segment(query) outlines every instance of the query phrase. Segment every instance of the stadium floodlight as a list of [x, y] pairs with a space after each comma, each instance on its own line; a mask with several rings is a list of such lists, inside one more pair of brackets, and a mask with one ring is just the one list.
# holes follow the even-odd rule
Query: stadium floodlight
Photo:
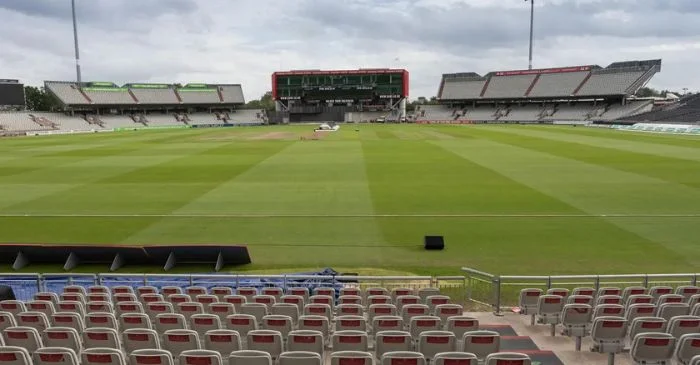
[[529, 48], [529, 65], [528, 69], [530, 70], [532, 69], [533, 53], [533, 45], [534, 23], [534, 1], [536, 0], [525, 0], [525, 2], [531, 2], [530, 23]]
[[81, 84], [81, 78], [80, 59], [79, 54], [78, 37], [77, 24], [76, 11], [75, 0], [71, 0], [72, 9], [72, 13], [74, 42], [75, 57], [76, 65], [76, 70], [77, 82]]

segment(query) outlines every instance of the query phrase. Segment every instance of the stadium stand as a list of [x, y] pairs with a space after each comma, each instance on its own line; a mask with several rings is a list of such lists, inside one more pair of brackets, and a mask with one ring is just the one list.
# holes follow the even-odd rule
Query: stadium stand
[[683, 97], [675, 103], [668, 105], [662, 105], [657, 107], [653, 106], [642, 113], [628, 116], [620, 117], [621, 120], [635, 122], [655, 122], [672, 123], [695, 124], [700, 122], [700, 94], [692, 94]]

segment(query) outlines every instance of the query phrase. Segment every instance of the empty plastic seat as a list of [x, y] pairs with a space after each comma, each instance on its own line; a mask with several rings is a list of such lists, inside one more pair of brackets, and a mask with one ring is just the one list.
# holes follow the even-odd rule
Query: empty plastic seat
[[363, 294], [361, 289], [360, 288], [352, 287], [343, 287], [345, 288], [341, 288], [339, 292], [339, 296], [358, 296], [362, 297]]
[[179, 361], [181, 365], [223, 365], [223, 360], [221, 356], [218, 352], [204, 349], [199, 349], [197, 350], [189, 350], [183, 351], [180, 355]]
[[216, 330], [210, 330], [203, 334], [204, 342], [204, 348], [209, 350], [216, 351], [221, 355], [223, 359], [228, 359], [231, 352], [242, 350], [242, 345], [240, 335], [238, 331], [226, 329], [220, 329]]
[[334, 288], [330, 287], [318, 287], [313, 289], [312, 294], [314, 296], [331, 296], [329, 297], [335, 298], [336, 294], [336, 290]]
[[68, 348], [56, 347], [44, 347], [46, 348], [37, 349], [32, 356], [34, 365], [79, 365], [80, 361], [76, 352], [76, 351]]
[[400, 312], [404, 305], [413, 304], [423, 304], [423, 302], [420, 297], [419, 297], [415, 295], [404, 295], [396, 298], [395, 302], [397, 307], [398, 312], [399, 310]]
[[253, 315], [258, 322], [262, 322], [263, 317], [269, 314], [268, 309], [266, 305], [261, 303], [246, 303], [242, 304], [240, 310], [238, 311], [239, 313]]
[[115, 286], [111, 288], [111, 292], [113, 295], [120, 294], [135, 294], [133, 287], [125, 285], [121, 285], [119, 286]]
[[21, 347], [32, 353], [38, 348], [43, 347], [43, 342], [38, 331], [34, 328], [30, 327], [19, 326], [13, 327], [6, 328], [3, 332], [4, 345], [11, 346]]
[[286, 338], [288, 333], [293, 329], [293, 323], [291, 317], [278, 315], [268, 315], [263, 317], [262, 322], [262, 329], [269, 330], [277, 331], [281, 333], [284, 339]]
[[331, 353], [330, 358], [330, 365], [341, 365], [345, 364], [362, 365], [374, 365], [374, 360], [372, 354], [368, 352], [350, 351], [339, 351]]
[[51, 321], [53, 324], [55, 326], [72, 328], [81, 333], [85, 326], [84, 321], [82, 316], [77, 313], [58, 312], [52, 316]]
[[280, 355], [278, 362], [279, 365], [322, 365], [323, 361], [322, 357], [316, 353], [300, 351], [290, 351], [284, 352]]
[[174, 329], [166, 331], [163, 335], [162, 347], [167, 350], [177, 359], [183, 351], [201, 349], [198, 333], [192, 330], [180, 329]]
[[105, 293], [87, 293], [89, 294], [86, 296], [86, 300], [89, 304], [89, 302], [105, 302], [112, 303], [112, 300], [110, 295]]
[[659, 297], [656, 303], [658, 307], [659, 306], [666, 303], [682, 303], [686, 300], [685, 299], [682, 295], [676, 294], [664, 294]]
[[626, 303], [630, 296], [635, 295], [645, 295], [647, 294], [647, 290], [645, 287], [641, 286], [631, 286], [629, 287], [625, 287], [623, 290], [622, 295], [624, 302], [625, 300]]
[[427, 331], [436, 331], [442, 329], [441, 321], [439, 317], [431, 316], [415, 316], [408, 322], [409, 326], [409, 332], [414, 340], [418, 340], [421, 333]]
[[144, 295], [148, 295], [159, 294], [158, 292], [158, 288], [157, 288], [153, 286], [140, 286], [136, 288], [135, 292], [138, 296], [143, 297]]
[[288, 288], [287, 291], [287, 295], [291, 295], [303, 297], [304, 303], [308, 303], [309, 297], [310, 297], [310, 293], [308, 288], [300, 287], [296, 287], [294, 288]]
[[618, 287], [602, 287], [598, 289], [596, 297], [611, 295], [620, 296], [622, 295], [622, 290]]
[[30, 311], [21, 313], [16, 316], [16, 321], [19, 326], [31, 327], [37, 329], [41, 333], [47, 328], [51, 326], [51, 324], [46, 314], [39, 312]]
[[654, 299], [651, 295], [645, 294], [634, 294], [628, 296], [625, 301], [625, 307], [628, 308], [632, 305], [637, 304], [652, 304], [654, 303]]
[[201, 286], [190, 286], [185, 288], [184, 292], [188, 295], [193, 299], [197, 296], [199, 295], [203, 295], [208, 294], [206, 288]]
[[373, 305], [383, 304], [387, 305], [389, 304], [393, 305], [393, 303], [391, 297], [386, 295], [373, 295], [368, 297], [366, 303], [369, 308]]
[[[418, 289], [417, 295], [427, 304], [427, 299], [431, 296], [440, 296], [441, 294], [440, 289], [438, 288], [429, 287], [427, 288], [422, 288]], [[448, 304], [446, 303], [438, 303], [441, 304]]]
[[446, 326], [446, 330], [451, 332], [455, 334], [458, 340], [461, 340], [466, 332], [470, 332], [479, 330], [479, 322], [476, 318], [468, 316], [456, 316], [448, 318]]
[[170, 302], [171, 302], [176, 308], [178, 304], [183, 303], [187, 303], [192, 302], [191, 298], [189, 295], [185, 294], [171, 294], [166, 297], [166, 300]]
[[76, 285], [68, 285], [63, 288], [63, 293], [77, 293], [82, 295], [85, 296], [87, 295], [87, 291], [84, 286]]
[[373, 321], [374, 317], [379, 316], [397, 316], [397, 308], [392, 304], [371, 304], [368, 309], [368, 319], [371, 323]]
[[43, 334], [43, 344], [47, 347], [58, 347], [71, 349], [79, 353], [82, 348], [79, 331], [72, 328], [64, 327], [53, 327], [45, 330]]
[[688, 304], [684, 303], [665, 303], [658, 306], [657, 311], [657, 316], [665, 319], [669, 321], [672, 317], [679, 316], [689, 315], [689, 308]]
[[655, 298], [655, 300], [658, 300], [662, 295], [671, 294], [673, 293], [673, 288], [669, 286], [654, 286], [649, 289], [648, 294]]
[[417, 350], [424, 355], [427, 360], [432, 360], [436, 354], [444, 352], [451, 352], [456, 351], [456, 337], [452, 332], [442, 331], [425, 331], [420, 334], [418, 342]]
[[421, 353], [408, 351], [397, 351], [395, 352], [388, 352], [383, 354], [381, 358], [381, 365], [396, 365], [400, 364], [405, 365], [426, 365], [427, 363], [426, 359]]
[[584, 304], [568, 304], [563, 307], [561, 322], [564, 327], [564, 335], [575, 338], [576, 342], [576, 350], [580, 352], [582, 337], [588, 336], [588, 329], [593, 317], [593, 309], [590, 305]]
[[393, 302], [396, 303], [398, 297], [402, 296], [415, 295], [415, 291], [413, 289], [403, 287], [405, 288], [395, 288], [391, 290], [390, 295], [392, 299]]
[[38, 312], [44, 313], [48, 318], [56, 312], [54, 304], [50, 301], [40, 300], [33, 300], [26, 303], [27, 311]]
[[591, 351], [601, 353], [607, 353], [609, 358], [609, 363], [614, 363], [615, 354], [622, 352], [624, 348], [625, 337], [627, 332], [627, 322], [624, 318], [603, 316], [594, 319], [591, 332], [591, 337], [593, 344]]
[[128, 313], [122, 314], [119, 318], [119, 324], [121, 331], [132, 328], [139, 328], [150, 329], [152, 328], [150, 318], [146, 314], [140, 313]]
[[215, 315], [219, 317], [221, 322], [224, 323], [228, 315], [236, 314], [236, 311], [234, 305], [230, 303], [217, 302], [215, 303], [210, 303], [207, 307], [207, 312]]
[[133, 351], [129, 356], [129, 365], [173, 365], [172, 355], [169, 351], [162, 349], [144, 349]]
[[691, 296], [688, 301], [689, 306], [691, 309], [692, 310], [699, 302], [700, 304], [700, 294], [696, 294], [692, 296]]
[[595, 296], [596, 292], [597, 291], [593, 288], [589, 287], [576, 287], [571, 293], [571, 295], [578, 295]]
[[652, 304], [645, 304], [642, 303], [638, 304], [633, 304], [628, 307], [626, 311], [626, 319], [630, 322], [636, 318], [641, 317], [647, 317], [654, 316], [656, 309], [656, 305]]
[[700, 357], [700, 333], [693, 334], [685, 334], [679, 338], [675, 357], [679, 363], [685, 365], [689, 364], [694, 357]]
[[604, 316], [608, 316], [625, 317], [625, 310], [624, 306], [617, 304], [600, 304], [595, 307], [594, 312], [594, 318]]
[[243, 341], [246, 341], [247, 335], [250, 331], [259, 329], [258, 328], [257, 320], [254, 316], [245, 314], [233, 314], [235, 315], [230, 315], [226, 318], [225, 325], [226, 329], [237, 331], [240, 335]]
[[274, 296], [268, 295], [254, 295], [252, 299], [252, 303], [258, 303], [263, 304], [267, 307], [269, 311], [272, 306], [272, 305], [276, 303], [276, 300]]
[[105, 301], [91, 301], [86, 304], [86, 313], [97, 313], [95, 312], [104, 313], [114, 313], [113, 305], [109, 302]]
[[371, 287], [365, 290], [365, 296], [368, 298], [372, 296], [390, 296], [390, 292], [385, 288], [379, 287]]
[[596, 298], [596, 305], [613, 304], [619, 305], [623, 305], [625, 304], [622, 297], [617, 295], [604, 295]]
[[464, 312], [463, 307], [457, 304], [442, 304], [436, 306], [435, 311], [435, 316], [439, 317], [443, 325], [446, 324], [448, 318], [456, 316], [462, 316]]
[[419, 316], [428, 316], [430, 311], [428, 306], [423, 304], [410, 304], [404, 306], [401, 311], [401, 316], [406, 324], [411, 322], [411, 318]]
[[149, 302], [145, 304], [145, 312], [154, 323], [156, 322], [156, 318], [158, 314], [169, 314], [174, 313], [174, 308], [171, 302], [159, 301], [157, 302]]
[[86, 328], [108, 328], [117, 329], [119, 328], [117, 320], [114, 314], [105, 312], [95, 312], [86, 314], [85, 319], [85, 324]]
[[328, 305], [331, 309], [331, 311], [333, 311], [335, 307], [335, 297], [324, 295], [314, 295], [309, 298], [309, 304], [321, 304]]
[[338, 316], [347, 315], [363, 315], [364, 309], [362, 305], [358, 304], [341, 304], [336, 307], [336, 308]]
[[303, 310], [304, 306], [304, 299], [302, 296], [294, 295], [284, 295], [280, 298], [279, 303], [282, 304], [291, 304], [296, 305], [300, 314]]
[[115, 329], [107, 328], [87, 328], [82, 335], [84, 349], [97, 348], [105, 348], [120, 349], [122, 348], [119, 334]]
[[17, 326], [17, 322], [16, 324], [15, 318], [11, 313], [7, 312], [0, 312], [0, 333], [6, 328], [10, 327], [14, 327]]
[[567, 297], [566, 304], [585, 304], [590, 306], [594, 306], [595, 304], [595, 300], [592, 296], [580, 295], [569, 295], [571, 296]]
[[324, 337], [323, 332], [311, 330], [295, 330], [297, 331], [292, 331], [288, 334], [287, 347], [289, 351], [299, 351], [316, 353], [323, 356], [324, 352]]
[[107, 286], [101, 285], [92, 285], [87, 288], [88, 295], [89, 294], [106, 294], [111, 295], [111, 291], [110, 290]]
[[564, 298], [557, 295], [541, 295], [538, 299], [538, 304], [536, 316], [537, 318], [537, 322], [543, 324], [547, 324], [551, 326], [551, 335], [555, 336], [555, 326], [561, 322], [561, 315], [564, 305]]
[[521, 314], [527, 315], [531, 315], [531, 325], [535, 324], [536, 315], [539, 304], [539, 300], [540, 296], [544, 295], [543, 290], [536, 288], [527, 288], [521, 290], [519, 296], [519, 309]]
[[173, 286], [165, 286], [161, 288], [161, 294], [167, 298], [171, 295], [178, 294], [182, 294], [183, 292], [182, 288], [181, 287]]
[[80, 355], [82, 365], [126, 365], [127, 363], [124, 353], [120, 349], [106, 348], [92, 348], [90, 349], [85, 349]]
[[16, 315], [27, 310], [25, 305], [23, 302], [16, 300], [2, 300], [4, 301], [0, 301], [0, 310], [4, 312], [13, 313], [11, 314]]
[[338, 299], [339, 306], [340, 305], [345, 305], [349, 304], [362, 305], [363, 301], [361, 296], [353, 295], [341, 295]]
[[630, 339], [634, 339], [637, 334], [646, 332], [651, 333], [666, 333], [667, 323], [665, 319], [657, 317], [636, 317], [632, 322], [628, 322], [629, 331], [629, 335]]
[[685, 302], [688, 302], [690, 298], [694, 295], [700, 294], [700, 287], [696, 286], [680, 286], [676, 288], [676, 292], [675, 293], [683, 296]]
[[140, 302], [132, 301], [121, 302], [115, 303], [115, 314], [119, 316], [120, 315], [128, 313], [145, 313], [142, 305]]
[[256, 295], [258, 294], [257, 289], [250, 287], [240, 287], [242, 288], [237, 288], [235, 292], [238, 296], [239, 295], [246, 297], [247, 301], [248, 302], [252, 302], [252, 298]]
[[83, 304], [83, 305], [87, 302], [86, 297], [86, 296], [80, 293], [64, 293], [59, 296], [59, 303], [62, 302], [66, 301], [71, 302], [79, 302]]
[[375, 351], [377, 358], [381, 358], [385, 353], [399, 351], [410, 351], [413, 345], [413, 341], [410, 333], [403, 331], [381, 331], [376, 333], [375, 342]]
[[48, 301], [54, 304], [55, 304], [59, 301], [59, 297], [58, 294], [51, 292], [39, 292], [34, 294], [33, 298], [37, 301]]
[[344, 331], [348, 330], [361, 331], [366, 332], [367, 330], [366, 319], [362, 316], [347, 315], [345, 316], [340, 316], [336, 317], [336, 331]]
[[266, 295], [274, 297], [276, 302], [279, 301], [284, 294], [282, 289], [278, 287], [264, 287], [266, 288], [262, 288], [261, 293], [262, 295]]
[[669, 320], [667, 329], [668, 333], [677, 339], [686, 334], [696, 333], [700, 333], [700, 317], [694, 316], [679, 316], [673, 317]]
[[435, 309], [436, 306], [444, 304], [450, 304], [450, 299], [448, 296], [440, 295], [430, 295], [432, 296], [428, 296], [425, 300], [425, 304], [427, 304], [430, 309], [431, 313], [434, 313]]
[[360, 331], [336, 331], [332, 336], [332, 347], [333, 351], [368, 351], [368, 337], [366, 332]]
[[403, 331], [405, 327], [402, 318], [398, 316], [377, 316], [373, 318], [372, 327], [372, 332], [377, 333], [383, 331]]
[[304, 308], [304, 315], [324, 316], [324, 317], [328, 318], [329, 322], [333, 320], [333, 314], [331, 308], [328, 304], [307, 304]]
[[161, 347], [159, 336], [155, 330], [138, 328], [132, 328], [124, 331], [122, 335], [124, 348], [128, 355], [137, 350], [146, 349], [160, 349]]
[[189, 328], [197, 332], [201, 338], [207, 331], [222, 329], [221, 321], [219, 316], [211, 314], [195, 314], [190, 317], [189, 322]]
[[306, 315], [300, 317], [298, 326], [300, 330], [308, 330], [321, 332], [324, 338], [325, 339], [329, 339], [330, 329], [330, 322], [327, 317], [321, 316]]
[[199, 314], [204, 314], [204, 308], [201, 303], [191, 302], [185, 302], [183, 303], [179, 303], [175, 306], [176, 312], [182, 314], [188, 321], [192, 315]]
[[183, 315], [178, 313], [164, 313], [156, 315], [155, 327], [159, 333], [164, 333], [169, 330], [182, 329], [187, 329], [187, 321]]
[[484, 365], [531, 365], [532, 362], [528, 355], [520, 353], [512, 352], [499, 352], [488, 355], [485, 360]]
[[476, 355], [470, 353], [460, 352], [443, 352], [445, 353], [436, 354], [432, 362], [433, 365], [448, 365], [452, 364], [467, 365], [478, 365], [478, 360]]
[[480, 330], [464, 333], [461, 351], [475, 354], [480, 359], [485, 359], [490, 354], [495, 353], [500, 351], [500, 336], [497, 332]]
[[281, 333], [277, 331], [263, 330], [254, 330], [247, 333], [247, 348], [250, 350], [264, 351], [270, 354], [273, 359], [277, 359], [283, 350], [283, 339]]
[[273, 360], [270, 354], [264, 351], [250, 350], [240, 350], [242, 351], [231, 352], [229, 359], [229, 365], [273, 365]]
[[233, 304], [237, 313], [239, 313], [240, 309], [243, 304], [247, 303], [247, 298], [243, 296], [239, 295], [226, 295], [223, 300], [224, 302]]
[[670, 364], [675, 349], [676, 339], [669, 334], [663, 333], [640, 333], [633, 338], [630, 354], [633, 360], [639, 364]]
[[120, 293], [118, 294], [114, 294], [112, 298], [114, 303], [127, 302], [138, 302], [139, 300], [135, 294], [129, 293]]
[[547, 296], [548, 295], [557, 295], [563, 297], [565, 300], [569, 295], [569, 290], [565, 288], [551, 288], [546, 291]]
[[83, 302], [77, 301], [59, 301], [56, 306], [57, 312], [61, 312], [66, 313], [66, 312], [75, 313], [84, 318], [85, 312], [85, 307]]
[[223, 302], [225, 297], [228, 295], [232, 295], [233, 293], [233, 289], [229, 287], [214, 287], [209, 290], [212, 295], [216, 295], [219, 299], [219, 301]]
[[201, 295], [197, 295], [194, 300], [195, 302], [200, 303], [206, 308], [209, 304], [220, 302], [217, 296], [208, 294], [203, 294]]

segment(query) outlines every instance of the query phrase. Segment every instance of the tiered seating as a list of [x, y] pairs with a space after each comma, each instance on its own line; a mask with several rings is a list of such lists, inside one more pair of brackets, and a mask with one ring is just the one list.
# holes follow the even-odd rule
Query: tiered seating
[[486, 82], [486, 79], [474, 73], [467, 73], [463, 74], [449, 74], [443, 75], [443, 85], [440, 97], [441, 100], [454, 100], [475, 99], [479, 98]]
[[128, 105], [135, 104], [135, 102], [129, 93], [127, 89], [116, 88], [112, 89], [84, 89], [85, 94], [89, 97], [93, 104], [107, 104]]
[[90, 104], [90, 100], [86, 98], [85, 94], [82, 94], [77, 84], [70, 82], [51, 82], [47, 81], [45, 84], [48, 90], [58, 97], [63, 103], [73, 105], [81, 105]]
[[580, 72], [569, 72], [561, 73], [541, 74], [539, 78], [528, 95], [530, 97], [547, 97], [568, 96], [573, 95], [577, 87], [583, 82], [590, 72], [588, 71], [584, 71]]
[[18, 112], [0, 113], [0, 125], [4, 126], [3, 130], [12, 131], [26, 131], [49, 130], [56, 129], [49, 125], [42, 125], [32, 120], [30, 113]]
[[485, 98], [520, 98], [524, 97], [528, 89], [536, 77], [535, 75], [524, 75], [502, 76], [497, 76], [493, 75], [491, 78], [487, 89], [483, 96]]
[[221, 102], [219, 98], [218, 94], [215, 89], [197, 90], [188, 89], [178, 89], [177, 91], [181, 98], [183, 103], [196, 104], [208, 104], [219, 103]]
[[626, 344], [631, 344], [631, 356], [637, 364], [669, 364], [674, 355], [681, 364], [688, 364], [693, 356], [700, 355], [700, 332], [700, 288], [693, 286], [683, 286], [676, 288], [674, 295], [672, 287], [662, 286], [648, 288], [636, 286], [623, 289], [612, 287], [601, 288], [596, 291], [591, 288], [575, 288], [570, 296], [568, 289], [549, 289], [546, 295], [542, 289], [532, 288], [521, 290], [519, 300], [519, 312], [531, 316], [531, 325], [546, 324], [551, 326], [551, 335], [555, 337], [557, 325], [563, 326], [562, 335], [576, 338], [576, 351], [580, 350], [582, 337], [590, 336], [593, 343], [591, 351], [609, 354], [610, 363], [614, 363], [614, 355], [627, 351]]
[[612, 95], [625, 94], [634, 82], [638, 80], [646, 72], [642, 70], [634, 71], [626, 71], [620, 72], [616, 71], [608, 72], [601, 72], [593, 73], [589, 79], [577, 93], [576, 95], [581, 96]]
[[148, 105], [158, 104], [160, 105], [177, 104], [181, 104], [172, 88], [155, 88], [151, 89], [147, 88], [131, 88], [130, 90], [137, 99], [139, 104]]
[[[307, 288], [294, 288], [285, 293], [277, 288], [206, 289], [201, 287], [163, 287], [158, 294], [153, 287], [112, 287], [94, 286], [87, 289], [69, 285], [64, 294], [40, 293], [30, 302], [0, 301], [0, 318], [4, 318], [3, 340], [6, 344], [42, 354], [64, 354], [59, 358], [77, 365], [79, 359], [84, 364], [103, 364], [126, 365], [129, 358], [133, 364], [247, 364], [319, 364], [327, 353], [333, 363], [372, 364], [375, 358], [384, 363], [394, 363], [392, 359], [418, 359], [419, 363], [478, 358], [488, 363], [495, 358], [503, 359], [528, 358], [524, 355], [499, 353], [499, 333], [478, 330], [478, 320], [463, 316], [463, 309], [435, 290], [415, 291], [408, 288], [359, 290], [352, 288], [338, 292], [333, 288], [315, 288], [310, 294]], [[390, 311], [369, 321], [369, 316], [375, 306], [386, 306]], [[0, 354], [7, 352], [22, 353], [22, 349], [0, 346]], [[341, 314], [342, 308], [360, 308], [357, 315]], [[389, 317], [382, 315], [396, 313], [398, 307], [404, 315]], [[274, 313], [277, 309], [286, 311], [289, 315]], [[52, 362], [45, 355], [42, 361]], [[0, 364], [7, 359], [0, 355]], [[215, 308], [225, 308], [224, 314]]]
[[265, 115], [264, 111], [255, 109], [239, 109], [231, 113], [227, 113], [229, 118], [228, 123], [238, 123], [242, 124], [249, 123], [260, 123], [264, 121], [263, 116]]
[[222, 85], [218, 87], [225, 103], [238, 103], [242, 104], [245, 103], [244, 97], [241, 85]]
[[135, 122], [131, 117], [125, 115], [121, 116], [100, 116], [100, 120], [104, 123], [104, 128], [119, 128], [138, 127], [143, 125]]

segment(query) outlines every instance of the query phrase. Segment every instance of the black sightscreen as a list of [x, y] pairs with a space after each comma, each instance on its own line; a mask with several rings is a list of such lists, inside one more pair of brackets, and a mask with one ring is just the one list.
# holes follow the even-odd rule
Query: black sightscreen
[[0, 105], [25, 105], [24, 89], [22, 84], [6, 83], [0, 83]]

